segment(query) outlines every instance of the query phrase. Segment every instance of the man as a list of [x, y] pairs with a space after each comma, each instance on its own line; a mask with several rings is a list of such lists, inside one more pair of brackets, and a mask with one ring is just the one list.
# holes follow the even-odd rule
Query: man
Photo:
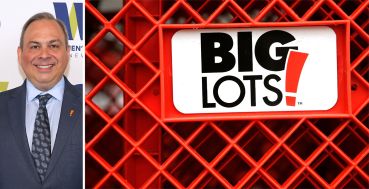
[[31, 17], [25, 24], [23, 28], [18, 49], [18, 60], [27, 78], [21, 86], [11, 90], [0, 93], [0, 189], [9, 189], [25, 188], [30, 189], [53, 188], [82, 188], [82, 90], [82, 85], [74, 86], [63, 75], [69, 61], [69, 50], [67, 32], [62, 22], [49, 13], [40, 13]]

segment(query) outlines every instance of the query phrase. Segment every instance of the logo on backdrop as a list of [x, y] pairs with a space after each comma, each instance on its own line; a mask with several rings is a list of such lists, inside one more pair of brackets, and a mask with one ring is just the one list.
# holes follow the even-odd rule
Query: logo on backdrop
[[64, 22], [66, 26], [68, 34], [69, 40], [75, 40], [77, 29], [78, 28], [79, 39], [83, 41], [83, 3], [73, 3], [69, 12], [68, 14], [67, 4], [65, 3], [54, 2], [54, 6], [56, 17]]
[[[56, 18], [64, 22], [68, 33], [68, 35], [70, 46], [70, 51], [71, 49], [70, 56], [72, 58], [83, 58], [84, 54], [82, 50], [84, 46], [83, 37], [83, 20], [84, 22], [83, 15], [83, 3], [71, 3], [71, 7], [69, 11], [68, 12], [67, 3], [57, 2], [53, 2], [54, 6]], [[77, 28], [78, 30], [78, 36], [77, 33]]]

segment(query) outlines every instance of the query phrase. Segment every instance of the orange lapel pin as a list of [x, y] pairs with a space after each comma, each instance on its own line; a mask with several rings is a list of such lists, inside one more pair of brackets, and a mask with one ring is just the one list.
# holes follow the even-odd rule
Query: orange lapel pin
[[75, 109], [71, 109], [69, 113], [69, 116], [72, 117], [73, 116], [75, 111], [73, 110]]

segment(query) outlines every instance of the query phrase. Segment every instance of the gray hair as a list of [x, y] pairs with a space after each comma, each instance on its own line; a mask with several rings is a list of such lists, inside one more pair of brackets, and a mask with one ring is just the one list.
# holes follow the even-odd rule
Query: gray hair
[[25, 31], [27, 30], [30, 24], [36, 21], [43, 20], [48, 20], [55, 21], [61, 28], [64, 34], [66, 49], [68, 46], [68, 35], [65, 24], [60, 20], [55, 18], [53, 15], [47, 12], [42, 12], [37, 14], [36, 14], [29, 18], [24, 25], [22, 29], [22, 31], [20, 39], [20, 46], [23, 50], [23, 43]]

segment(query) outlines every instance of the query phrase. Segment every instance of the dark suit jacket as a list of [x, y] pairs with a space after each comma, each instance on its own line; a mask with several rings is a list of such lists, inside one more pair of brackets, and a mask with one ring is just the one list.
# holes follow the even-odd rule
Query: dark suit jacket
[[[25, 127], [26, 82], [21, 86], [11, 90], [0, 93], [0, 189], [16, 189], [20, 188], [31, 189], [51, 188], [54, 189], [60, 188], [73, 189], [82, 188], [82, 159], [83, 155], [82, 134], [82, 85], [74, 86], [65, 78], [65, 87], [58, 129], [53, 151], [44, 182], [42, 184], [37, 173], [34, 163], [28, 144]], [[71, 116], [71, 109], [75, 112]]]

